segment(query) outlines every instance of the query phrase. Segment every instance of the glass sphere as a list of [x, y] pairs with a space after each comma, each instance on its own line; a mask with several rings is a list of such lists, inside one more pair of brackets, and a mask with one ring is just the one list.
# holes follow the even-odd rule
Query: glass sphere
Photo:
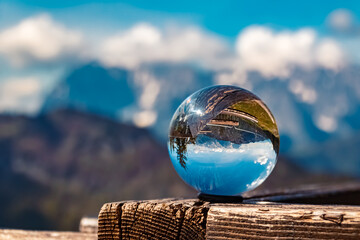
[[220, 85], [204, 88], [194, 93], [182, 102], [174, 114], [170, 124], [168, 146], [170, 157], [175, 169], [184, 181], [202, 193], [214, 195], [238, 195], [246, 191], [252, 190], [258, 186], [269, 176], [275, 165], [279, 149], [279, 136], [277, 127], [274, 117], [266, 105], [256, 95], [242, 88], [231, 86]]

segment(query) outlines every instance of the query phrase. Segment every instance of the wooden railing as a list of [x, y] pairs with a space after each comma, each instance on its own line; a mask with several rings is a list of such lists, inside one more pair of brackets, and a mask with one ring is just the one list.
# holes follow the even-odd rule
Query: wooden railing
[[327, 186], [308, 186], [291, 190], [280, 190], [276, 191], [246, 194], [243, 203], [224, 204], [207, 202], [196, 199], [166, 199], [143, 201], [129, 201], [110, 203], [105, 204], [100, 211], [98, 222], [98, 239], [360, 239], [360, 206], [356, 205], [360, 203], [360, 184], [356, 183]]
[[166, 199], [139, 201], [126, 201], [104, 204], [100, 211], [98, 219], [94, 218], [82, 218], [80, 225], [80, 232], [31, 231], [0, 229], [0, 239], [21, 239], [28, 240], [33, 239], [38, 240], [49, 239], [53, 240], [78, 239], [92, 240], [97, 239], [244, 239], [360, 239], [360, 182], [334, 185], [310, 185], [294, 189], [290, 189], [245, 193], [243, 203], [212, 203], [195, 199]]

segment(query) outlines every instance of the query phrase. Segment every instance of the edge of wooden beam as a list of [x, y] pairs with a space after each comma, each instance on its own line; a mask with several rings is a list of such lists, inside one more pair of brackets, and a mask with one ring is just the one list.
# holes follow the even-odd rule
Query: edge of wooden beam
[[69, 239], [74, 240], [94, 240], [98, 239], [96, 233], [89, 233], [71, 232], [49, 231], [40, 231], [26, 230], [4, 229], [0, 229], [0, 239], [17, 240], [65, 240]]
[[159, 200], [135, 201], [108, 203], [103, 206], [99, 214], [98, 225], [98, 239], [130, 239], [134, 238], [159, 239], [205, 239], [205, 234], [207, 213], [209, 204], [195, 199], [180, 200], [176, 199], [163, 199]]
[[113, 203], [107, 203], [103, 205], [99, 213], [98, 218], [98, 239], [119, 239], [120, 235], [120, 224], [119, 222], [121, 218], [121, 206], [126, 202], [115, 202]]

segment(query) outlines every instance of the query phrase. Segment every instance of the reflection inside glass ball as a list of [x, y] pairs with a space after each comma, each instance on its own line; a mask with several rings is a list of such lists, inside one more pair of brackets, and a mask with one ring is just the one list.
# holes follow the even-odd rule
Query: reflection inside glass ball
[[255, 95], [244, 89], [232, 86], [212, 86], [198, 91], [187, 98], [176, 110], [170, 124], [168, 148], [171, 160], [177, 172], [185, 182], [192, 186], [201, 193], [217, 195], [237, 195], [254, 188], [261, 184], [269, 175], [274, 168], [279, 148], [279, 135], [275, 120], [267, 106]]

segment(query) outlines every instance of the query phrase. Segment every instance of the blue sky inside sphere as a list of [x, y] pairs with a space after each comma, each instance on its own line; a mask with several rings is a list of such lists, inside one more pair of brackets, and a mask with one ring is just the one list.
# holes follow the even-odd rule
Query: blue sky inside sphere
[[[277, 155], [270, 140], [266, 140], [248, 143], [238, 144], [233, 144], [224, 146], [217, 139], [212, 139], [202, 144], [188, 144], [186, 164], [185, 168], [180, 164], [178, 157], [175, 151], [169, 150], [171, 160], [175, 169], [184, 181], [193, 187], [198, 191], [203, 193], [217, 195], [237, 195], [253, 189], [260, 185], [270, 174], [275, 166]], [[203, 136], [199, 135], [200, 139]]]

